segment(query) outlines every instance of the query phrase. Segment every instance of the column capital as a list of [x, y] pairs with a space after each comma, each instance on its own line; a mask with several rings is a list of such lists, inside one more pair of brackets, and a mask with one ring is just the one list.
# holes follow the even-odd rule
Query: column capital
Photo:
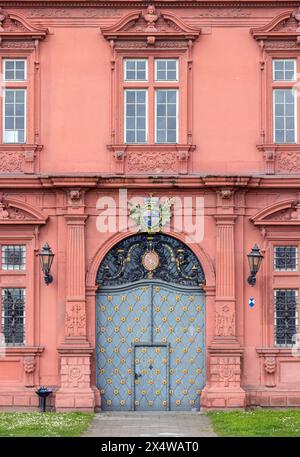
[[216, 222], [216, 225], [234, 225], [235, 223], [236, 218], [237, 220], [238, 215], [232, 214], [217, 214], [213, 216]]
[[65, 214], [64, 216], [66, 220], [68, 225], [85, 225], [85, 221], [87, 220], [88, 216], [89, 215], [83, 214]]

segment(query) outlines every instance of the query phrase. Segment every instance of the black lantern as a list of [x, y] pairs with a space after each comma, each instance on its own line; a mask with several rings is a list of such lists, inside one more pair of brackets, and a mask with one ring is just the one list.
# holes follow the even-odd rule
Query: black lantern
[[248, 278], [248, 283], [252, 286], [254, 286], [256, 282], [256, 275], [259, 270], [263, 256], [260, 251], [260, 250], [256, 244], [255, 244], [252, 249], [250, 253], [248, 254], [248, 258], [250, 270], [250, 275]]
[[53, 280], [52, 274], [51, 276], [50, 272], [54, 256], [50, 247], [48, 243], [46, 243], [38, 255], [39, 255], [42, 270], [44, 274], [44, 280], [47, 285], [51, 284]]

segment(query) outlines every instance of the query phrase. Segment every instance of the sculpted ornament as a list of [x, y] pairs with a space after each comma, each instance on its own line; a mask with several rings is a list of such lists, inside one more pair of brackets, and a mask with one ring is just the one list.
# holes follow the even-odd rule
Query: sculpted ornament
[[234, 314], [230, 311], [230, 307], [226, 305], [224, 307], [223, 305], [221, 312], [216, 313], [216, 332], [218, 336], [233, 336], [234, 334]]
[[157, 22], [158, 18], [158, 14], [156, 14], [156, 11], [154, 5], [149, 5], [146, 12], [143, 16], [143, 17], [147, 24], [147, 26], [146, 30], [151, 31], [156, 31], [155, 23]]

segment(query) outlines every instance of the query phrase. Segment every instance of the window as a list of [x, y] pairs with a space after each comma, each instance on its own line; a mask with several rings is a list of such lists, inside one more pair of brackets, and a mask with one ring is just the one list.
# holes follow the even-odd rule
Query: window
[[25, 270], [26, 264], [26, 249], [24, 245], [2, 245], [2, 270]]
[[[174, 144], [178, 143], [178, 111], [179, 98], [178, 79], [178, 71], [179, 63], [178, 59], [156, 59], [152, 56], [147, 59], [123, 59], [124, 89], [124, 142], [128, 144], [142, 144], [146, 143], [169, 144]], [[137, 87], [132, 87], [134, 82]]]
[[298, 267], [298, 250], [297, 246], [275, 246], [274, 249], [274, 267], [275, 271], [297, 271]]
[[296, 91], [292, 88], [290, 89], [273, 89], [274, 105], [274, 143], [296, 143]]
[[178, 60], [176, 59], [156, 59], [155, 62], [155, 80], [158, 81], [178, 81]]
[[148, 64], [147, 60], [143, 59], [144, 60], [138, 59], [126, 59], [124, 62], [124, 80], [127, 81], [146, 81], [147, 79], [148, 67], [147, 63]]
[[125, 143], [145, 143], [147, 140], [146, 122], [147, 108], [147, 90], [126, 90], [125, 93]]
[[156, 90], [155, 109], [155, 119], [156, 123], [155, 136], [155, 143], [177, 143], [177, 121], [178, 117], [177, 108], [177, 90], [169, 89], [165, 90], [160, 89]]
[[26, 79], [26, 60], [24, 59], [4, 59], [3, 64], [3, 72], [4, 80], [7, 81], [25, 81]]
[[275, 289], [274, 293], [275, 309], [275, 344], [282, 346], [291, 346], [294, 342], [294, 336], [297, 332], [298, 322], [298, 289]]
[[4, 336], [5, 343], [9, 345], [19, 345], [25, 343], [25, 300], [26, 292], [24, 288], [2, 288], [2, 332]]
[[4, 89], [3, 106], [3, 137], [4, 143], [25, 143], [26, 136], [25, 129], [25, 122], [26, 100], [26, 89]]
[[294, 59], [274, 59], [273, 62], [273, 81], [296, 81], [296, 60]]

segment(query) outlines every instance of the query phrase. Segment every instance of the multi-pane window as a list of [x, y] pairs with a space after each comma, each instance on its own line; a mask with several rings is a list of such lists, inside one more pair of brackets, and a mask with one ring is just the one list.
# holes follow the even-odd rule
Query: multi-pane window
[[296, 79], [296, 60], [294, 59], [274, 59], [273, 62], [273, 81], [295, 81]]
[[148, 67], [148, 63], [146, 59], [126, 59], [124, 62], [124, 77], [125, 81], [146, 81], [147, 79]]
[[146, 59], [124, 59], [123, 64], [123, 69], [124, 79], [123, 83], [124, 93], [124, 143], [135, 144], [151, 143], [166, 144], [177, 143], [179, 130], [178, 119], [179, 90], [178, 86], [179, 72], [179, 63], [178, 59], [157, 59], [153, 57]]
[[4, 340], [7, 345], [19, 345], [25, 343], [25, 304], [26, 292], [25, 288], [2, 288], [2, 332], [4, 336]]
[[155, 62], [155, 80], [158, 81], [177, 81], [178, 79], [178, 60], [176, 59], [156, 59]]
[[274, 143], [296, 143], [296, 90], [293, 88], [289, 88], [285, 89], [282, 88], [273, 90], [274, 104]]
[[125, 90], [125, 143], [145, 143], [147, 140], [147, 128], [146, 124], [147, 108], [147, 90]]
[[26, 138], [25, 131], [25, 127], [26, 95], [26, 89], [4, 89], [3, 106], [3, 139], [4, 143], [24, 143]]
[[298, 267], [298, 250], [297, 246], [274, 246], [274, 267], [275, 271], [297, 271]]
[[274, 292], [275, 321], [275, 344], [282, 346], [287, 346], [292, 345], [295, 341], [295, 334], [297, 333], [298, 323], [298, 289], [275, 289]]
[[169, 89], [156, 89], [155, 108], [155, 118], [156, 122], [155, 135], [155, 143], [177, 143], [177, 117], [178, 119], [177, 110], [177, 90]]
[[2, 245], [2, 270], [25, 270], [26, 266], [26, 247], [23, 245]]
[[3, 64], [3, 79], [6, 81], [25, 81], [26, 79], [26, 60], [24, 59], [4, 59]]

